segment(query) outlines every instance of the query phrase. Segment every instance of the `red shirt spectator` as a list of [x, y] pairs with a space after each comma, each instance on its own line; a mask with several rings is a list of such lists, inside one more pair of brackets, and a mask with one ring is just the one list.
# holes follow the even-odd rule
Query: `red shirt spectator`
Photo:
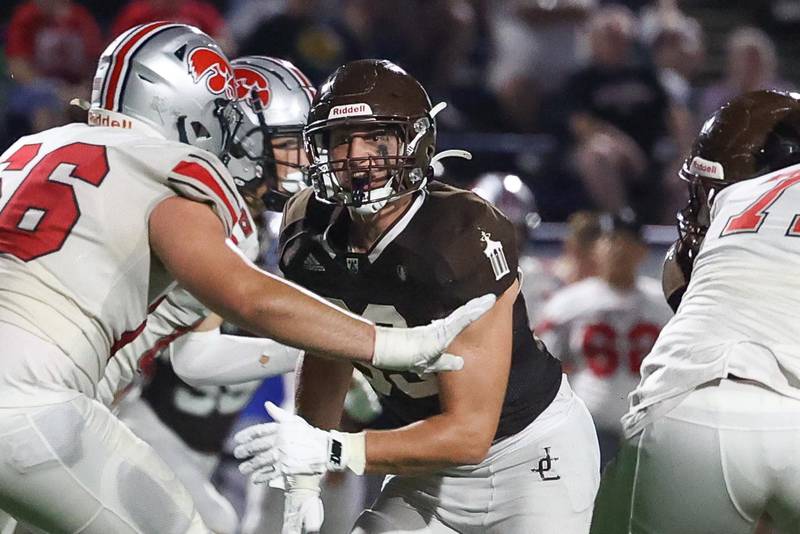
[[164, 20], [189, 24], [197, 27], [214, 38], [219, 37], [225, 33], [225, 22], [218, 10], [211, 4], [203, 0], [132, 0], [122, 10], [112, 24], [112, 37], [115, 37], [126, 30], [134, 26], [153, 21]]
[[90, 12], [85, 8], [69, 0], [28, 0], [17, 7], [8, 26], [6, 53], [13, 71], [21, 81], [38, 76], [55, 78], [71, 83], [77, 83], [92, 73], [103, 44], [100, 29]]

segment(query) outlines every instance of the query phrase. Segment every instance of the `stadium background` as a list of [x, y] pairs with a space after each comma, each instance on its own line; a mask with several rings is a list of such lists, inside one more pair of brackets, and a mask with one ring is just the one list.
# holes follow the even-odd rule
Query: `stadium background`
[[[486, 173], [518, 176], [534, 193], [542, 224], [531, 233], [530, 251], [544, 259], [556, 257], [569, 227], [563, 221], [580, 209], [615, 211], [632, 205], [646, 225], [644, 236], [652, 250], [643, 272], [658, 278], [665, 248], [675, 239], [674, 214], [685, 202], [687, 192], [675, 173], [692, 140], [711, 111], [740, 92], [765, 88], [792, 89], [800, 76], [800, 62], [792, 60], [800, 49], [795, 36], [800, 28], [800, 0], [746, 0], [733, 6], [730, 0], [52, 0], [3, 0], [0, 4], [0, 152], [22, 135], [85, 118], [83, 110], [67, 105], [73, 97], [88, 99], [97, 56], [116, 34], [138, 23], [166, 19], [195, 24], [217, 39], [231, 56], [262, 54], [291, 59], [317, 84], [341, 63], [361, 57], [382, 57], [396, 61], [424, 84], [434, 103], [445, 100], [450, 105], [439, 117], [439, 149], [462, 148], [473, 152], [473, 161], [449, 160], [443, 176], [448, 181], [468, 187]], [[513, 187], [505, 193], [511, 203], [517, 195]]]

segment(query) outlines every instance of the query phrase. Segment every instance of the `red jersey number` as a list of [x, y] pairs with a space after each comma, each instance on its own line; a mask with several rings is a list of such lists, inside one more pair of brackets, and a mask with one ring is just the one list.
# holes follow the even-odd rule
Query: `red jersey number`
[[[769, 208], [778, 200], [785, 190], [800, 182], [800, 172], [789, 175], [779, 175], [768, 182], [775, 182], [773, 186], [739, 214], [731, 216], [719, 237], [737, 234], [758, 232], [769, 213]], [[795, 216], [786, 234], [794, 237], [800, 235], [800, 216]]]
[[639, 323], [633, 326], [626, 336], [628, 345], [628, 354], [621, 354], [618, 345], [618, 333], [610, 325], [603, 323], [596, 323], [587, 326], [584, 330], [582, 345], [583, 351], [588, 366], [594, 374], [600, 377], [607, 377], [613, 375], [620, 366], [620, 361], [624, 356], [628, 370], [632, 374], [638, 375], [643, 358], [651, 349], [659, 335], [660, 329], [657, 325], [649, 323]]
[[[73, 185], [49, 179], [61, 165], [73, 166], [69, 176], [98, 187], [109, 172], [105, 146], [82, 143], [73, 143], [58, 148], [45, 155], [33, 166], [0, 213], [0, 253], [8, 253], [26, 262], [57, 251], [61, 248], [81, 215]], [[40, 145], [24, 145], [3, 162], [7, 164], [5, 171], [20, 171], [38, 154]]]

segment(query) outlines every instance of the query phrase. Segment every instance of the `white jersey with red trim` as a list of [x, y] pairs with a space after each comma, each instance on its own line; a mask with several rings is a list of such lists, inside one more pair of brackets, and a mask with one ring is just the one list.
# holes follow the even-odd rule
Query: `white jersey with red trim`
[[639, 368], [642, 360], [652, 347], [661, 329], [673, 315], [665, 301], [658, 281], [647, 277], [639, 277], [634, 288], [628, 291], [617, 290], [600, 278], [592, 277], [565, 287], [554, 294], [542, 310], [540, 321], [535, 331], [553, 355], [560, 358], [570, 375], [570, 381], [575, 391], [585, 402], [599, 428], [621, 432], [619, 420], [628, 408], [627, 396], [639, 382]]
[[693, 268], [690, 282], [676, 315], [664, 329], [655, 346], [642, 365], [642, 381], [631, 397], [631, 409], [623, 421], [628, 435], [633, 435], [653, 418], [669, 409], [700, 384], [731, 375], [755, 380], [785, 395], [800, 399], [800, 343], [797, 336], [797, 306], [800, 298], [800, 164], [729, 186], [717, 195], [711, 210], [711, 223]]
[[[229, 236], [238, 221], [244, 205], [224, 165], [213, 154], [176, 142], [168, 141], [147, 126], [119, 114], [117, 128], [73, 124], [19, 139], [0, 158], [0, 321], [9, 322], [57, 345], [78, 367], [72, 387], [92, 397], [109, 357], [143, 330], [148, 306], [172, 287], [173, 280], [158, 262], [151, 261], [148, 228], [150, 211], [165, 198], [178, 195], [209, 204], [222, 221]], [[0, 370], [0, 386], [14, 383], [24, 389], [26, 382], [46, 381], [47, 363], [21, 360], [17, 368]]]
[[[107, 405], [111, 405], [118, 393], [133, 382], [137, 375], [151, 365], [154, 358], [180, 336], [192, 330], [210, 314], [209, 310], [186, 290], [179, 286], [166, 294], [148, 316], [145, 328], [133, 341], [122, 348], [109, 360], [103, 376], [97, 386], [96, 399]], [[254, 261], [259, 254], [259, 242], [255, 225], [249, 212], [245, 208], [241, 214], [230, 239], [249, 260]]]

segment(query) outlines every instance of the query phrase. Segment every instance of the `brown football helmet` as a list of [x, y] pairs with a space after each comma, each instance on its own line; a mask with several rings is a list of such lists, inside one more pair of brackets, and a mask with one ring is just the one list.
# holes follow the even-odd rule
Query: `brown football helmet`
[[731, 184], [756, 177], [781, 168], [800, 162], [800, 93], [763, 90], [746, 93], [725, 104], [706, 121], [679, 173], [680, 178], [687, 181], [689, 186], [689, 204], [678, 215], [678, 227], [681, 238], [687, 245], [697, 250], [709, 224], [708, 215], [709, 206], [717, 192]]
[[[365, 59], [350, 62], [338, 68], [323, 84], [312, 105], [304, 133], [304, 138], [310, 162], [309, 176], [318, 198], [323, 201], [358, 208], [363, 206], [376, 212], [390, 200], [421, 189], [432, 175], [431, 160], [435, 152], [436, 129], [430, 99], [420, 83], [395, 64], [387, 60]], [[376, 156], [331, 159], [331, 135], [343, 131], [373, 131], [383, 129], [395, 135], [399, 141], [396, 153]], [[375, 176], [382, 176], [380, 188], [371, 183]]]

